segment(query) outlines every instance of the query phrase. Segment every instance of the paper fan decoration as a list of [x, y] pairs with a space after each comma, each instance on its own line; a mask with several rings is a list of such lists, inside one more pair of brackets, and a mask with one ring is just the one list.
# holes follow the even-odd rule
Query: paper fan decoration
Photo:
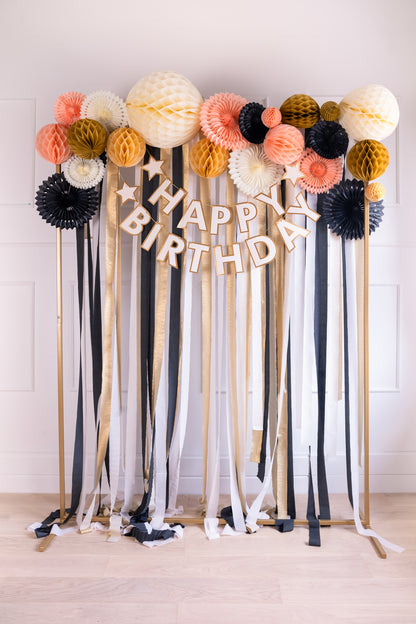
[[349, 141], [348, 135], [342, 126], [336, 122], [320, 121], [310, 129], [308, 141], [308, 145], [318, 154], [324, 158], [329, 159], [337, 158], [343, 155], [347, 152]]
[[269, 159], [278, 164], [284, 165], [293, 163], [298, 160], [304, 149], [304, 139], [302, 133], [292, 125], [284, 124], [281, 124], [269, 130], [266, 135], [264, 142], [264, 150]]
[[244, 138], [251, 143], [258, 144], [263, 142], [268, 129], [262, 121], [262, 114], [265, 109], [265, 107], [258, 103], [250, 102], [241, 109], [239, 116], [239, 127]]
[[90, 220], [97, 210], [99, 202], [98, 193], [93, 189], [79, 189], [75, 188], [69, 184], [62, 173], [60, 174], [54, 174], [41, 184], [36, 194], [36, 203], [37, 209], [42, 218], [53, 226], [68, 229], [78, 228]]
[[36, 149], [40, 156], [49, 162], [55, 164], [61, 164], [67, 160], [72, 154], [67, 138], [68, 131], [66, 127], [60, 124], [49, 124], [42, 127], [36, 135], [35, 144]]
[[147, 144], [160, 148], [171, 148], [182, 145], [192, 139], [200, 129], [199, 113], [203, 99], [197, 88], [185, 77], [175, 72], [154, 72], [138, 81], [129, 92], [126, 102], [129, 124], [143, 137]]
[[72, 151], [78, 156], [85, 159], [94, 158], [102, 154], [105, 149], [107, 140], [107, 133], [104, 127], [98, 121], [90, 119], [80, 119], [70, 126], [68, 130], [68, 143]]
[[247, 103], [247, 100], [238, 95], [230, 93], [217, 93], [203, 102], [200, 115], [201, 127], [204, 134], [210, 141], [228, 150], [242, 149], [248, 146], [248, 142], [242, 135], [239, 125], [239, 116], [242, 109]]
[[367, 186], [365, 193], [366, 198], [371, 202], [377, 202], [383, 199], [385, 195], [385, 188], [383, 184], [374, 182]]
[[290, 124], [298, 128], [309, 128], [319, 121], [320, 117], [320, 111], [319, 106], [313, 98], [304, 94], [297, 94], [290, 97], [284, 101], [280, 108], [283, 124]]
[[88, 118], [98, 121], [105, 129], [109, 133], [119, 127], [126, 126], [128, 122], [126, 104], [120, 97], [109, 91], [100, 90], [92, 93], [86, 96], [82, 104], [80, 117], [84, 119]]
[[146, 145], [144, 140], [134, 129], [123, 127], [115, 130], [109, 135], [106, 148], [107, 154], [111, 161], [119, 167], [131, 167], [136, 165], [141, 161], [145, 154], [146, 150]]
[[380, 141], [389, 136], [395, 129], [398, 123], [399, 117], [399, 109], [397, 101], [394, 95], [385, 87], [381, 85], [369, 85], [355, 89], [345, 96], [340, 103], [340, 116], [339, 120], [341, 124], [345, 129], [350, 137], [358, 141], [366, 139], [372, 139]]
[[300, 171], [305, 175], [298, 179], [298, 185], [303, 189], [312, 194], [320, 194], [326, 192], [341, 180], [343, 171], [343, 164], [341, 158], [333, 159], [326, 159], [317, 154], [313, 149], [307, 148], [303, 153], [300, 159]]
[[340, 112], [340, 105], [333, 101], [327, 101], [322, 105], [320, 109], [320, 113], [324, 121], [335, 121], [339, 118]]
[[268, 128], [272, 128], [276, 126], [281, 123], [282, 117], [281, 113], [279, 109], [275, 107], [266, 107], [262, 113], [261, 118], [264, 125]]
[[201, 177], [208, 178], [213, 178], [219, 176], [227, 169], [229, 155], [229, 151], [211, 142], [206, 137], [194, 144], [190, 151], [189, 160], [190, 158], [190, 165], [194, 172]]
[[104, 178], [105, 168], [103, 161], [99, 158], [85, 160], [75, 155], [62, 165], [62, 172], [65, 178], [70, 185], [76, 188], [83, 189], [87, 189], [95, 187]]
[[354, 177], [363, 181], [371, 181], [381, 176], [387, 169], [389, 162], [389, 153], [386, 147], [381, 143], [375, 140], [362, 140], [355, 144], [349, 152], [347, 156], [347, 164], [348, 168]]
[[[321, 208], [321, 214], [333, 233], [347, 239], [360, 239], [364, 237], [364, 186], [362, 182], [357, 180], [345, 180], [337, 185], [324, 196]], [[379, 202], [370, 202], [369, 207], [370, 229], [370, 233], [375, 231], [382, 221], [384, 208], [383, 204], [380, 200]]]
[[66, 126], [69, 126], [80, 118], [81, 106], [86, 96], [77, 92], [67, 92], [58, 97], [54, 106], [54, 115], [57, 122]]
[[284, 167], [273, 162], [266, 156], [263, 146], [259, 145], [252, 145], [244, 149], [231, 152], [229, 160], [229, 173], [235, 184], [241, 192], [254, 197], [258, 194], [263, 192], [267, 192], [272, 185], [282, 177]]

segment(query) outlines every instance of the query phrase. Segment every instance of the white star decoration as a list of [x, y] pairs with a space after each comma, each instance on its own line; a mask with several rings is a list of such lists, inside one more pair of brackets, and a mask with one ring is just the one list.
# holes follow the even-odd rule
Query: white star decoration
[[163, 175], [164, 177], [164, 172], [162, 171], [163, 161], [161, 161], [155, 160], [151, 155], [148, 164], [142, 166], [141, 168], [142, 170], [146, 170], [148, 173], [149, 180], [150, 180], [156, 175]]
[[136, 186], [131, 186], [129, 185], [125, 182], [123, 182], [123, 187], [117, 191], [116, 192], [122, 200], [121, 204], [123, 205], [125, 202], [129, 200], [136, 201], [135, 192], [140, 187]]
[[291, 181], [294, 187], [296, 184], [298, 179], [305, 176], [304, 175], [300, 170], [300, 163], [299, 161], [292, 165], [285, 165], [285, 172], [283, 176], [282, 175], [282, 180], [287, 179]]

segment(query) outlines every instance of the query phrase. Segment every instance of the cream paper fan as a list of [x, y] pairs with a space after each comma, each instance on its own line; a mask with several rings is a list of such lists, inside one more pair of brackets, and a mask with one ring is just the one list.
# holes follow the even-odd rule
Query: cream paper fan
[[184, 144], [194, 137], [200, 128], [199, 114], [203, 99], [196, 87], [185, 77], [175, 72], [154, 72], [139, 80], [131, 89], [126, 100], [127, 111], [130, 126], [144, 138], [147, 144], [160, 148], [172, 148]]
[[262, 145], [252, 145], [247, 148], [231, 152], [228, 165], [230, 175], [238, 189], [249, 196], [254, 197], [260, 193], [267, 192], [272, 185], [281, 178], [284, 170], [283, 166], [272, 162], [265, 154], [264, 150]]
[[399, 109], [397, 101], [394, 95], [385, 87], [381, 85], [367, 85], [367, 86], [355, 89], [345, 96], [340, 103], [340, 113], [339, 122], [344, 128], [350, 137], [357, 141], [368, 139], [372, 139], [380, 141], [389, 136], [396, 128], [399, 118]]
[[87, 96], [82, 103], [80, 117], [95, 120], [102, 124], [108, 133], [120, 127], [126, 126], [128, 122], [125, 102], [121, 98], [109, 91], [100, 90], [92, 93]]
[[62, 165], [62, 172], [65, 178], [70, 185], [76, 188], [83, 189], [87, 189], [95, 187], [103, 178], [105, 170], [104, 164], [100, 158], [88, 159], [82, 159], [81, 157], [74, 155]]

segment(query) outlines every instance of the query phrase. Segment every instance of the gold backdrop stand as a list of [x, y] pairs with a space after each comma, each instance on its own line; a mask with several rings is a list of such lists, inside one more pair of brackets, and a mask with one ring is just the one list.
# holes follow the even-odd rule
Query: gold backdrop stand
[[[363, 307], [364, 323], [364, 493], [364, 510], [360, 510], [360, 515], [364, 528], [371, 529], [370, 520], [370, 474], [369, 465], [370, 439], [369, 416], [370, 409], [369, 402], [369, 236], [370, 232], [369, 219], [369, 200], [365, 197], [365, 191], [369, 184], [365, 181], [364, 186], [364, 299]], [[61, 229], [57, 227], [56, 246], [57, 288], [57, 350], [58, 394], [58, 423], [59, 445], [59, 468], [60, 524], [65, 520], [65, 473], [64, 450], [64, 419], [63, 396], [63, 366], [62, 343], [62, 236]], [[178, 522], [185, 524], [204, 524], [204, 517], [195, 517], [177, 516], [164, 519], [166, 523]], [[341, 519], [319, 520], [320, 526], [356, 525], [354, 519], [351, 519]], [[373, 537], [368, 537], [379, 557], [383, 559], [387, 557], [385, 550], [378, 540]], [[39, 550], [43, 552], [51, 542], [56, 535], [52, 533], [41, 541]], [[308, 520], [294, 519], [295, 526], [308, 526]], [[108, 517], [96, 516], [92, 520], [109, 523]], [[275, 525], [275, 520], [271, 518], [267, 520], [261, 520], [262, 525]], [[226, 521], [219, 517], [219, 524], [224, 525]], [[55, 172], [60, 173], [61, 167], [57, 164]]]

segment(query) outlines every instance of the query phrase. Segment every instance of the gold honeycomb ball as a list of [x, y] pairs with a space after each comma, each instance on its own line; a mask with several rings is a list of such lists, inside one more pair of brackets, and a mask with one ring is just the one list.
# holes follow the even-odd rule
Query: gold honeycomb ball
[[320, 111], [319, 106], [313, 98], [304, 94], [296, 94], [285, 100], [280, 108], [280, 111], [282, 115], [282, 123], [292, 125], [298, 128], [309, 128], [319, 121], [320, 117]]
[[90, 119], [79, 119], [68, 128], [68, 144], [73, 153], [78, 156], [85, 159], [91, 159], [100, 156], [104, 151], [106, 147], [107, 137], [107, 133], [103, 126], [98, 121]]
[[389, 154], [387, 148], [377, 140], [365, 139], [357, 143], [349, 152], [347, 156], [347, 166], [354, 177], [365, 182], [373, 180], [381, 176], [387, 169], [389, 162]]
[[321, 106], [320, 111], [322, 118], [326, 121], [335, 121], [339, 118], [340, 112], [340, 107], [336, 102], [332, 101], [327, 101]]
[[369, 184], [365, 191], [365, 195], [367, 199], [371, 202], [377, 202], [383, 199], [385, 195], [385, 188], [383, 184], [376, 182], [372, 182], [374, 183]]
[[146, 145], [144, 139], [132, 128], [123, 127], [115, 130], [108, 137], [106, 150], [108, 156], [113, 163], [119, 167], [131, 167], [137, 165], [142, 159], [146, 150]]
[[222, 174], [227, 168], [229, 156], [229, 152], [224, 148], [211, 142], [207, 138], [203, 138], [193, 145], [190, 151], [190, 164], [194, 172], [201, 177], [208, 178], [213, 178]]

